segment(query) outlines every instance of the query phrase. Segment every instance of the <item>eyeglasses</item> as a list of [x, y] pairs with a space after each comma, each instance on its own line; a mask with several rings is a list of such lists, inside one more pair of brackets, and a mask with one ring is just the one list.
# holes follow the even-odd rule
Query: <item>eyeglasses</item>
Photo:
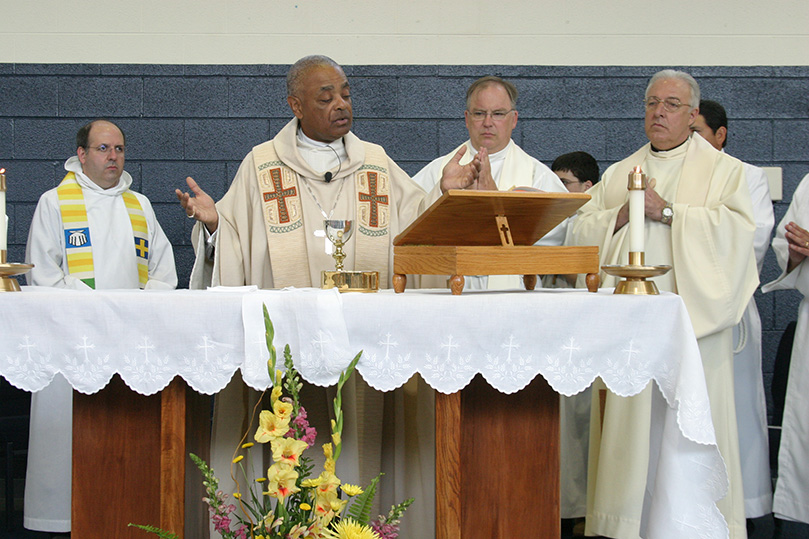
[[644, 100], [644, 104], [647, 110], [653, 110], [657, 109], [658, 105], [662, 103], [664, 109], [668, 112], [676, 112], [681, 107], [686, 106], [690, 106], [690, 104], [680, 102], [680, 100], [675, 98], [669, 98], [662, 100], [653, 97]]
[[125, 151], [125, 146], [121, 145], [116, 145], [114, 146], [103, 144], [95, 147], [89, 147], [89, 149], [92, 149], [100, 153], [104, 154], [108, 154], [114, 149], [116, 153], [121, 153], [122, 155]]
[[486, 117], [490, 115], [493, 121], [498, 122], [503, 121], [514, 109], [508, 110], [502, 110], [488, 111], [480, 110], [468, 111], [474, 122], [480, 122], [484, 121]]

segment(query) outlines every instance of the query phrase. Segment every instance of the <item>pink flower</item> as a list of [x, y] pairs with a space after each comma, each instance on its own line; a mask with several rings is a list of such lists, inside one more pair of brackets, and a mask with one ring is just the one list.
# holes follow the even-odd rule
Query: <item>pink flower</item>
[[381, 539], [397, 539], [399, 530], [398, 526], [393, 525], [385, 523], [380, 523], [379, 519], [370, 523], [371, 528], [379, 535]]
[[212, 517], [212, 521], [214, 522], [214, 527], [217, 532], [229, 531], [229, 529], [231, 522], [230, 518], [226, 516], [217, 514]]
[[307, 443], [309, 449], [315, 444], [316, 436], [316, 429], [312, 427], [306, 427], [304, 437], [303, 435], [302, 441]]
[[293, 421], [294, 424], [301, 427], [305, 427], [309, 425], [307, 419], [307, 413], [304, 407], [301, 406], [296, 417]]

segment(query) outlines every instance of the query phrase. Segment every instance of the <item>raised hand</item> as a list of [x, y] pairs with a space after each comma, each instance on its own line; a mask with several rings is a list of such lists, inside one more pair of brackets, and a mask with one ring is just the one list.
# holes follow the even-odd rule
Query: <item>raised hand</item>
[[467, 150], [466, 146], [462, 146], [458, 151], [442, 170], [442, 174], [440, 182], [442, 193], [452, 189], [464, 189], [473, 188], [480, 172], [481, 163], [477, 156], [471, 162], [466, 165], [460, 165], [460, 161]]
[[479, 190], [492, 190], [496, 191], [499, 189], [494, 181], [491, 171], [491, 167], [487, 148], [482, 146], [475, 158], [480, 162], [480, 170], [478, 178], [474, 185], [474, 189]]
[[193, 178], [187, 176], [186, 181], [192, 194], [176, 189], [175, 192], [180, 203], [188, 218], [193, 218], [203, 223], [210, 233], [214, 233], [218, 227], [219, 216], [215, 206], [214, 200], [200, 188]]

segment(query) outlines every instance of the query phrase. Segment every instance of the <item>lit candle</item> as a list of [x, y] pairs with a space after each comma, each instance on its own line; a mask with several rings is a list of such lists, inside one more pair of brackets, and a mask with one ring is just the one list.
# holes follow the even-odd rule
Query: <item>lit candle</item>
[[6, 209], [6, 187], [5, 170], [3, 167], [0, 171], [0, 251], [5, 251], [7, 248], [7, 236]]
[[[630, 257], [629, 261], [630, 265], [639, 265], [643, 264], [644, 241], [645, 219], [645, 198], [646, 176], [642, 171], [639, 164], [630, 172], [628, 180], [629, 198], [629, 245]], [[637, 253], [634, 257], [632, 253]]]

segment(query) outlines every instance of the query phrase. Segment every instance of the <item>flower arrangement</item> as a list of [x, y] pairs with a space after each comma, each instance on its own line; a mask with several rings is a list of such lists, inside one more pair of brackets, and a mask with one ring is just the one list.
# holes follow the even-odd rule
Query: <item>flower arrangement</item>
[[[236, 503], [228, 503], [227, 495], [220, 490], [215, 473], [204, 461], [195, 455], [189, 455], [202, 472], [207, 495], [203, 500], [208, 506], [214, 528], [223, 539], [369, 539], [397, 539], [402, 515], [413, 501], [413, 497], [392, 507], [387, 515], [380, 515], [376, 520], [370, 521], [371, 506], [381, 474], [365, 488], [343, 483], [336, 474], [336, 464], [341, 454], [343, 422], [341, 390], [351, 375], [362, 353], [357, 354], [339, 378], [336, 395], [333, 402], [334, 418], [331, 422], [331, 442], [323, 445], [324, 469], [317, 477], [312, 477], [313, 463], [303, 452], [314, 445], [316, 430], [308, 424], [306, 412], [299, 399], [299, 392], [302, 387], [301, 379], [294, 366], [288, 344], [284, 350], [285, 377], [276, 367], [277, 354], [273, 344], [274, 330], [266, 308], [264, 306], [265, 336], [269, 353], [268, 368], [273, 384], [270, 397], [271, 410], [260, 411], [259, 425], [253, 437], [255, 441], [240, 444], [241, 452], [234, 457], [233, 464], [239, 467], [242, 477], [249, 479], [243, 462], [255, 444], [270, 444], [273, 463], [267, 471], [266, 477], [250, 481], [251, 487], [244, 493], [237, 490], [233, 495]], [[167, 539], [176, 539], [176, 535], [152, 526], [133, 525]]]

